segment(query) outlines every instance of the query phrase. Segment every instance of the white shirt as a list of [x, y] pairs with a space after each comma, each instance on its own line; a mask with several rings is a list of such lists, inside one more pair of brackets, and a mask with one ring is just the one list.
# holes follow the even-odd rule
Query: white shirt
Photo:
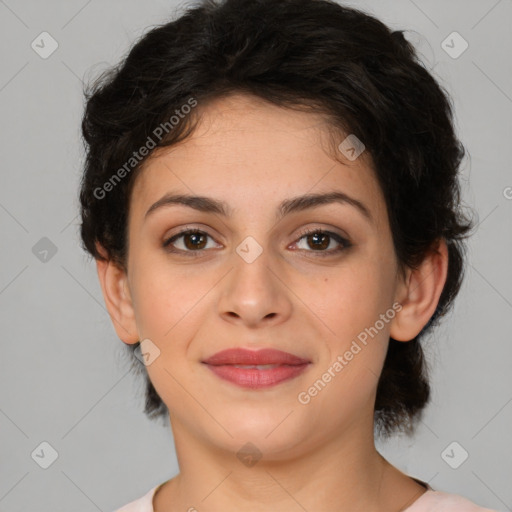
[[[423, 494], [406, 509], [401, 512], [497, 512], [499, 511], [481, 507], [462, 496], [441, 491], [436, 491], [428, 484], [416, 479], [415, 480], [427, 487], [427, 491]], [[149, 490], [145, 495], [138, 499], [127, 504], [114, 512], [154, 512], [153, 505], [153, 497], [156, 491], [163, 483]]]

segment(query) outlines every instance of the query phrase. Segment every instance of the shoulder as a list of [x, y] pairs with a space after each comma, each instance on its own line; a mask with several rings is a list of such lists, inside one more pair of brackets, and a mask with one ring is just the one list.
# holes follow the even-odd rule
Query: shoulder
[[114, 512], [153, 512], [153, 497], [156, 490], [159, 486], [156, 486], [151, 489], [143, 496], [127, 504], [120, 508], [115, 510]]
[[426, 492], [404, 512], [498, 512], [498, 511], [483, 507], [476, 504], [463, 496], [459, 495], [431, 489]]

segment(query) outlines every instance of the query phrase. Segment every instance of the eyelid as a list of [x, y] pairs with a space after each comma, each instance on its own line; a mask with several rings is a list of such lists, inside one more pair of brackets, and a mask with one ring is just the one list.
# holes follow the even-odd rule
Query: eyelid
[[330, 227], [326, 227], [314, 226], [312, 227], [308, 227], [301, 229], [296, 237], [300, 237], [317, 232], [321, 232], [330, 234], [334, 234], [341, 238], [342, 238], [348, 242], [350, 242], [349, 237], [345, 233], [336, 231], [339, 228]]
[[170, 230], [171, 234], [164, 236], [165, 241], [169, 239], [184, 233], [191, 231], [195, 231], [200, 232], [206, 234], [212, 238], [217, 239], [222, 239], [223, 237], [213, 228], [211, 226], [199, 223], [200, 224], [186, 224], [179, 227], [176, 231]]

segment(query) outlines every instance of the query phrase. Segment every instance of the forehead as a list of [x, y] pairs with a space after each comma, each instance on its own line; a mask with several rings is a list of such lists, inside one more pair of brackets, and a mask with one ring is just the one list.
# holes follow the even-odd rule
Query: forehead
[[277, 106], [245, 94], [235, 95], [215, 100], [199, 110], [200, 120], [192, 134], [185, 140], [169, 148], [161, 148], [146, 162], [135, 183], [130, 209], [138, 217], [145, 214], [148, 208], [164, 194], [170, 191], [181, 193], [213, 197], [226, 202], [239, 212], [249, 208], [260, 213], [273, 207], [288, 197], [339, 190], [360, 199], [372, 210], [374, 218], [379, 219], [385, 211], [384, 201], [372, 168], [369, 156], [363, 152], [357, 159], [350, 161], [337, 147], [347, 135], [338, 134], [331, 128], [324, 116], [311, 112], [303, 112]]

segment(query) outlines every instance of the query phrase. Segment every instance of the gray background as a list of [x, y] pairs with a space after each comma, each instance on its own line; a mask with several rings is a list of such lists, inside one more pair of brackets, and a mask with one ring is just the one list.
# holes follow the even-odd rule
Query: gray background
[[[92, 79], [108, 64], [115, 64], [147, 27], [163, 22], [187, 2], [146, 1], [0, 1], [1, 56], [0, 85], [2, 166], [0, 196], [1, 255], [0, 278], [0, 305], [3, 354], [0, 360], [0, 511], [110, 511], [140, 496], [178, 471], [170, 428], [144, 417], [142, 381], [130, 375], [122, 357], [122, 342], [117, 338], [104, 305], [94, 263], [79, 249], [77, 196], [83, 153], [79, 130], [83, 105], [82, 81]], [[512, 132], [510, 119], [512, 112], [512, 2], [508, 0], [449, 1], [371, 0], [347, 3], [368, 10], [394, 29], [408, 28], [407, 38], [415, 44], [430, 69], [453, 96], [458, 132], [469, 153], [464, 164], [462, 185], [464, 201], [478, 212], [479, 226], [469, 245], [469, 267], [453, 313], [428, 341], [428, 359], [432, 365], [433, 399], [414, 438], [400, 437], [378, 446], [384, 455], [404, 472], [429, 482], [435, 489], [461, 494], [478, 503], [501, 511], [512, 510], [512, 390], [511, 373], [512, 285], [510, 263], [512, 248]], [[53, 54], [44, 60], [30, 46], [46, 30], [60, 45]], [[441, 44], [455, 30], [470, 44], [458, 58], [449, 55]], [[50, 458], [50, 450], [39, 445], [46, 440], [59, 456], [46, 470], [39, 465]], [[445, 460], [460, 462], [463, 448], [470, 457], [455, 470]], [[49, 245], [46, 236], [56, 248], [56, 254], [40, 252]], [[453, 51], [461, 50], [460, 41], [447, 39]]]

